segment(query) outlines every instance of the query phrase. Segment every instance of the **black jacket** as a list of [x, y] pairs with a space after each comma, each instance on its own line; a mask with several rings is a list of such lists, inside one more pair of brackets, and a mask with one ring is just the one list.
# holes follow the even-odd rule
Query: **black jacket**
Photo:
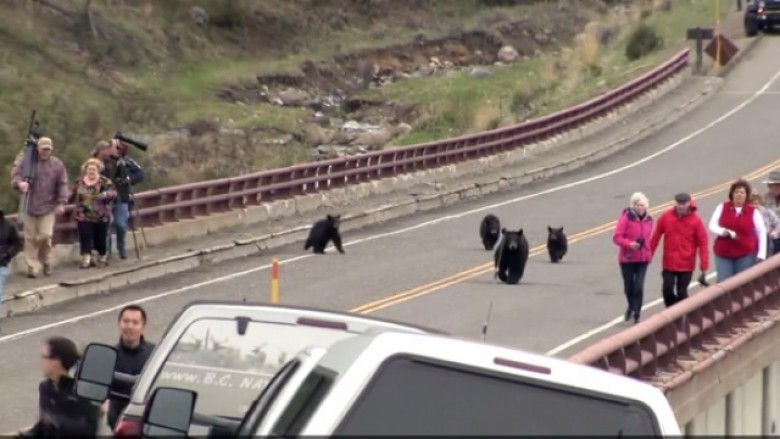
[[103, 161], [104, 168], [102, 174], [113, 181], [117, 191], [117, 203], [129, 203], [131, 200], [131, 187], [143, 181], [145, 177], [145, 172], [139, 164], [129, 157], [122, 157], [114, 156]]
[[23, 437], [40, 438], [81, 437], [92, 438], [97, 437], [97, 432], [99, 416], [99, 407], [90, 401], [77, 397], [74, 392], [75, 379], [68, 377], [62, 377], [57, 387], [49, 380], [45, 380], [39, 384], [39, 419], [29, 431], [22, 435]]
[[[116, 346], [118, 353], [115, 369], [116, 372], [132, 375], [140, 375], [156, 344], [146, 341], [142, 336], [140, 345], [135, 348], [130, 348], [126, 346], [120, 341]], [[128, 399], [115, 396], [111, 396], [108, 415], [108, 423], [112, 430], [114, 429], [119, 416], [128, 404]], [[132, 385], [120, 382], [114, 381], [111, 388], [112, 393], [118, 393], [124, 395], [130, 396], [132, 389]]]
[[4, 267], [8, 265], [13, 258], [21, 251], [23, 243], [14, 224], [5, 219], [3, 211], [0, 208], [0, 267]]

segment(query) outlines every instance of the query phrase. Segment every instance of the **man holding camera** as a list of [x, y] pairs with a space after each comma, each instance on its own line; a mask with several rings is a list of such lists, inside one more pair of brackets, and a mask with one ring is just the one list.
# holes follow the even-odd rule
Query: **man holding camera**
[[[126, 237], [130, 215], [130, 204], [132, 200], [131, 186], [140, 183], [145, 177], [144, 171], [139, 164], [127, 156], [128, 148], [118, 139], [98, 142], [92, 155], [104, 163], [103, 175], [112, 180], [117, 190], [117, 197], [113, 207], [112, 223], [116, 233], [117, 248], [121, 259], [126, 259]], [[112, 250], [111, 239], [111, 233], [108, 237], [108, 251], [110, 256]]]
[[[12, 187], [27, 196], [26, 209], [22, 214], [24, 230], [24, 255], [28, 270], [28, 277], [35, 278], [38, 274], [42, 261], [43, 273], [48, 276], [52, 271], [51, 253], [52, 249], [52, 241], [56, 216], [64, 213], [69, 194], [67, 170], [61, 160], [52, 155], [53, 143], [49, 137], [40, 137], [37, 141], [37, 159], [33, 165], [35, 169], [35, 177], [30, 183], [24, 176], [24, 160], [20, 160], [16, 165], [12, 173]], [[43, 261], [38, 259], [42, 253]]]

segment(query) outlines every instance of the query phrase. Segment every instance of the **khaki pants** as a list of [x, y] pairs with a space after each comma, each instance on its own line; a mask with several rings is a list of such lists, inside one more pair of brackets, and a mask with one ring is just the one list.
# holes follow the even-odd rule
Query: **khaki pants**
[[24, 230], [24, 256], [28, 269], [37, 274], [41, 268], [41, 262], [51, 266], [52, 241], [55, 222], [55, 212], [50, 213], [42, 216], [35, 216], [25, 215], [23, 220]]

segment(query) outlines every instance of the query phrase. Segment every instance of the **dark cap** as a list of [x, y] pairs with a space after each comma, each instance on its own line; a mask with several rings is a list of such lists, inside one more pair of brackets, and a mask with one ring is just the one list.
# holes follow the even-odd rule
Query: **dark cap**
[[679, 193], [674, 196], [674, 198], [675, 202], [680, 203], [685, 203], [690, 201], [691, 200], [691, 196], [689, 194], [685, 193]]

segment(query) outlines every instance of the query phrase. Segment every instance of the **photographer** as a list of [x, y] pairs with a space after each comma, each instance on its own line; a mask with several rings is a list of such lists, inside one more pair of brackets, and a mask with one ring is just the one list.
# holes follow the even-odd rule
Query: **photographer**
[[[31, 183], [26, 180], [24, 174], [24, 160], [18, 160], [12, 174], [11, 184], [14, 189], [27, 196], [26, 210], [22, 214], [24, 229], [24, 254], [28, 269], [28, 277], [35, 278], [39, 274], [42, 262], [44, 275], [50, 275], [52, 271], [52, 263], [51, 256], [53, 235], [56, 215], [62, 215], [65, 211], [65, 207], [68, 197], [68, 176], [63, 162], [52, 154], [53, 146], [52, 140], [47, 137], [40, 137], [33, 146], [38, 149], [33, 166], [36, 177]], [[43, 261], [38, 260], [41, 253], [43, 253]]]
[[[113, 227], [116, 231], [116, 245], [121, 259], [126, 259], [126, 237], [130, 215], [131, 191], [131, 186], [140, 183], [145, 177], [144, 171], [139, 164], [127, 156], [128, 150], [127, 146], [115, 138], [110, 141], [100, 141], [96, 145], [92, 155], [103, 162], [103, 175], [108, 178], [114, 183], [117, 193], [117, 197], [113, 206], [112, 221]], [[108, 233], [108, 251], [110, 256], [112, 250], [111, 241], [111, 234]]]

